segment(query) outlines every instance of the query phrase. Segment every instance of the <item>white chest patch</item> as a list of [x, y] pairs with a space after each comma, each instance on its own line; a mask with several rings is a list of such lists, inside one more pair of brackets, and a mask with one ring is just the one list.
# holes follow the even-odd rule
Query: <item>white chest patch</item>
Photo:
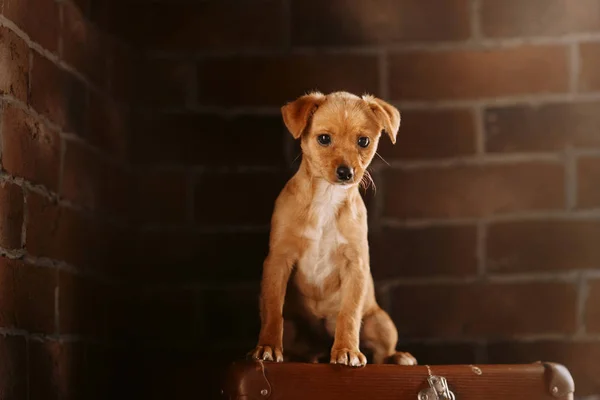
[[315, 223], [305, 229], [303, 235], [310, 243], [298, 263], [298, 267], [302, 272], [308, 282], [316, 286], [321, 286], [325, 280], [334, 270], [333, 256], [336, 250], [340, 245], [348, 243], [346, 239], [340, 232], [336, 222], [336, 214], [342, 202], [347, 196], [348, 187], [337, 186], [323, 182], [318, 186], [309, 211], [309, 216]]

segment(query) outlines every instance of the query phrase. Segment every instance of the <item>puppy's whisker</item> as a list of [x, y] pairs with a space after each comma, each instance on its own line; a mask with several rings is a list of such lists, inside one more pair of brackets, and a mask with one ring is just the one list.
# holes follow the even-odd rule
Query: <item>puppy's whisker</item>
[[299, 153], [293, 160], [291, 163], [292, 165], [298, 160], [301, 155], [301, 153]]
[[383, 162], [389, 166], [391, 165], [377, 152], [374, 153], [383, 161]]

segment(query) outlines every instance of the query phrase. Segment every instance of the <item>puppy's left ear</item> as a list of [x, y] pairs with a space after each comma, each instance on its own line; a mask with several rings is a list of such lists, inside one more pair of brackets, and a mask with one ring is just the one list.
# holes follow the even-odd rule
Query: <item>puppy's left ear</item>
[[394, 145], [396, 142], [396, 138], [401, 122], [401, 115], [398, 109], [386, 102], [380, 99], [370, 95], [365, 95], [361, 97], [366, 101], [390, 139]]
[[294, 101], [287, 104], [282, 107], [281, 110], [284, 122], [289, 131], [295, 139], [298, 139], [304, 131], [312, 115], [321, 103], [322, 104], [325, 100], [326, 96], [319, 92], [313, 92], [300, 97]]

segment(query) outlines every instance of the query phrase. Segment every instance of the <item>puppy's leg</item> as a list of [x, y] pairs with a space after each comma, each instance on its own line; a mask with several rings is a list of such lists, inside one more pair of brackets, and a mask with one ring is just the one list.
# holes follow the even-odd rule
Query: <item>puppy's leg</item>
[[261, 321], [261, 328], [258, 343], [256, 347], [251, 353], [253, 359], [260, 360], [283, 362], [283, 308], [287, 284], [293, 267], [294, 259], [287, 254], [270, 253], [265, 260], [263, 268], [263, 275], [261, 283], [260, 309]]
[[342, 364], [357, 367], [366, 365], [366, 357], [359, 349], [360, 330], [362, 310], [366, 288], [364, 275], [359, 266], [353, 266], [347, 269], [347, 272], [343, 279], [341, 290], [342, 296], [340, 311], [336, 319], [334, 341], [330, 357], [330, 363], [337, 364]]
[[366, 344], [373, 351], [373, 360], [375, 364], [381, 364], [385, 363], [405, 365], [417, 365], [417, 360], [409, 353], [396, 351], [398, 336], [397, 330], [393, 322], [387, 313], [382, 309], [378, 307], [365, 315], [361, 335]]

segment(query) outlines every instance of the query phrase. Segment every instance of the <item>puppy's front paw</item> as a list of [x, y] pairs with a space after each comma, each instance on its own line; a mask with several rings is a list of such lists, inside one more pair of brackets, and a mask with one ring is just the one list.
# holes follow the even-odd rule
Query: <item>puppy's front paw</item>
[[351, 348], [332, 348], [331, 354], [330, 363], [335, 364], [341, 364], [350, 366], [355, 367], [361, 367], [366, 365], [367, 361], [365, 355], [360, 352], [358, 348], [353, 349]]
[[389, 357], [388, 359], [388, 363], [393, 364], [411, 366], [417, 365], [417, 361], [416, 358], [409, 353], [405, 352], [396, 352], [396, 353]]
[[283, 352], [281, 347], [270, 346], [266, 345], [259, 345], [252, 351], [248, 354], [255, 360], [272, 361], [283, 362]]

